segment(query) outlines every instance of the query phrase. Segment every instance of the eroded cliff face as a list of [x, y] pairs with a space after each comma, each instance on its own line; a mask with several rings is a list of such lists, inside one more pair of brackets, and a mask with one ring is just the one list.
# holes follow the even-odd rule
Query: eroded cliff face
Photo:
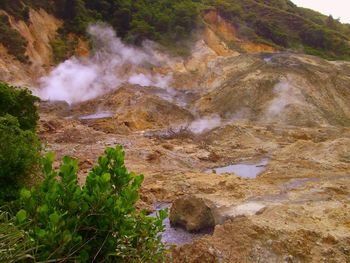
[[[239, 37], [234, 26], [223, 18], [215, 11], [210, 11], [203, 17], [204, 23], [205, 21], [207, 27], [205, 31], [206, 40], [209, 45], [215, 50], [215, 45], [210, 45], [211, 41], [210, 40], [210, 35], [214, 33], [218, 37], [224, 42], [228, 45], [235, 45], [239, 47], [244, 51], [250, 53], [263, 53], [261, 52], [269, 53], [273, 53], [277, 51], [277, 49], [268, 45], [264, 44], [254, 43], [250, 41], [243, 39]], [[220, 47], [217, 51], [222, 55], [230, 54], [226, 51]]]
[[28, 65], [24, 65], [13, 57], [8, 54], [7, 50], [4, 46], [0, 44], [0, 77], [1, 81], [7, 82], [16, 85], [28, 85], [32, 83], [33, 79], [31, 76], [31, 71], [29, 66]]
[[19, 32], [22, 37], [27, 41], [26, 55], [28, 56], [29, 62], [27, 63], [21, 63], [7, 53], [4, 47], [1, 48], [0, 55], [0, 70], [1, 80], [18, 85], [32, 86], [39, 77], [45, 74], [47, 74], [53, 64], [53, 56], [50, 42], [55, 38], [58, 27], [61, 27], [63, 22], [43, 10], [36, 10], [30, 9], [28, 21], [17, 20], [2, 11], [1, 12], [9, 17], [9, 20], [12, 27]]
[[10, 17], [10, 22], [13, 28], [15, 28], [25, 39], [28, 42], [26, 54], [29, 58], [32, 65], [35, 69], [40, 71], [46, 68], [48, 69], [52, 64], [53, 59], [52, 54], [52, 50], [50, 45], [50, 41], [54, 39], [56, 35], [57, 29], [62, 26], [63, 22], [41, 9], [37, 11], [32, 9], [29, 12], [29, 18], [28, 22], [23, 21], [21, 20], [17, 21]]

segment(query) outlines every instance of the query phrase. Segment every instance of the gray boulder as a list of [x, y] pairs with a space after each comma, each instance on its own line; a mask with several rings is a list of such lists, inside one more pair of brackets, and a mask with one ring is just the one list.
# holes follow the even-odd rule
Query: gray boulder
[[185, 196], [181, 197], [174, 201], [170, 210], [170, 224], [173, 226], [179, 226], [184, 228], [190, 232], [197, 232], [202, 230], [209, 229], [215, 227], [215, 220], [213, 210], [213, 206], [210, 201], [200, 198], [193, 196]]

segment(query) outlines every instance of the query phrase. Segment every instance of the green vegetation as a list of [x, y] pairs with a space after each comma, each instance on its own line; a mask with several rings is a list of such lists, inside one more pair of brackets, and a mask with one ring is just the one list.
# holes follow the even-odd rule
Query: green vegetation
[[[139, 198], [139, 189], [143, 181], [143, 176], [128, 172], [124, 164], [124, 152], [121, 146], [106, 149], [105, 154], [98, 159], [98, 163], [90, 172], [83, 187], [79, 185], [77, 175], [79, 162], [65, 156], [61, 167], [57, 171], [52, 168], [54, 156], [51, 152], [41, 163], [40, 150], [40, 143], [35, 132], [38, 117], [35, 104], [38, 99], [30, 94], [28, 90], [10, 86], [6, 84], [0, 84], [0, 262], [55, 262], [59, 261], [92, 262], [163, 262], [166, 255], [166, 246], [161, 243], [159, 234], [164, 228], [162, 222], [167, 215], [165, 211], [160, 211], [158, 218], [150, 217], [134, 207]], [[30, 190], [28, 186], [33, 184], [27, 176], [35, 176], [41, 178], [38, 167], [42, 167], [43, 181], [35, 179], [36, 183]]]
[[29, 175], [33, 174], [38, 164], [40, 144], [36, 135], [33, 131], [28, 130], [24, 131], [20, 127], [17, 119], [11, 115], [0, 117], [0, 200], [4, 200], [9, 201], [14, 199], [17, 197], [19, 188], [24, 184]]
[[50, 44], [52, 48], [54, 60], [55, 63], [59, 63], [65, 60], [74, 55], [75, 50], [77, 46], [78, 42], [76, 38], [69, 38], [68, 35], [64, 34], [60, 33], [62, 34], [58, 34], [54, 40], [50, 41]]
[[42, 8], [54, 14], [65, 21], [64, 26], [61, 31], [58, 38], [51, 42], [56, 60], [60, 61], [70, 55], [71, 45], [69, 42], [68, 34], [73, 33], [80, 36], [86, 36], [86, 29], [89, 24], [98, 21], [105, 21], [112, 25], [120, 37], [129, 43], [140, 44], [143, 40], [148, 39], [154, 40], [159, 42], [173, 50], [179, 50], [175, 45], [177, 41], [187, 38], [196, 26], [196, 22], [198, 15], [197, 4], [190, 0], [157, 0], [153, 1], [139, 0], [134, 1], [128, 0], [66, 0], [56, 1], [52, 3], [48, 0], [35, 1], [33, 0], [13, 1], [4, 1], [7, 3], [0, 3], [0, 9], [3, 9], [18, 19], [26, 20], [28, 17], [28, 6], [36, 9]]
[[39, 102], [39, 98], [33, 96], [29, 90], [17, 87], [14, 87], [0, 82], [0, 116], [5, 116], [7, 113], [17, 118], [21, 129], [26, 130], [35, 130], [39, 117], [35, 103]]
[[38, 99], [30, 94], [28, 90], [14, 87], [0, 83], [0, 200], [10, 201], [17, 197], [19, 189], [30, 175], [34, 174], [35, 170], [39, 163], [39, 159], [40, 143], [35, 133], [35, 129], [38, 119], [38, 115], [35, 103]]
[[152, 1], [138, 0], [134, 1], [126, 0], [76, 0], [74, 1], [64, 1], [60, 5], [56, 5], [56, 11], [58, 15], [67, 21], [65, 28], [66, 32], [72, 32], [80, 35], [85, 33], [86, 28], [89, 23], [99, 20], [103, 20], [111, 24], [120, 36], [129, 42], [138, 43], [145, 39], [150, 39], [158, 41], [166, 41], [168, 42], [185, 38], [196, 27], [197, 9], [196, 4], [189, 0], [158, 0]]
[[290, 49], [302, 51], [329, 59], [339, 59], [350, 60], [350, 25], [341, 24], [339, 21], [311, 10], [298, 7], [288, 0], [247, 0], [243, 1], [233, 0], [217, 0], [215, 1], [210, 1], [212, 6], [219, 11], [220, 15], [234, 24], [237, 29], [240, 36], [249, 40], [262, 43], [269, 44], [281, 49]]
[[77, 176], [77, 161], [67, 157], [63, 158], [63, 163], [58, 171], [52, 170], [53, 154], [49, 154], [44, 160], [43, 167], [45, 178], [41, 184], [29, 190], [23, 189], [20, 196], [16, 218], [16, 223], [20, 229], [25, 230], [33, 242], [33, 246], [37, 247], [33, 256], [37, 260], [47, 262], [51, 260], [87, 262], [161, 262], [164, 258], [165, 246], [160, 242], [159, 232], [163, 231], [162, 221], [166, 216], [165, 212], [161, 211], [160, 216], [156, 218], [146, 216], [144, 212], [137, 211], [134, 206], [139, 197], [138, 192], [144, 177], [128, 172], [124, 165], [124, 154], [123, 149], [119, 146], [115, 148], [107, 148], [104, 156], [100, 157], [97, 166], [92, 169], [86, 180], [86, 184], [81, 188], [78, 183]]
[[33, 261], [33, 258], [31, 254], [33, 254], [36, 248], [32, 244], [28, 235], [25, 231], [19, 229], [19, 227], [15, 225], [15, 218], [11, 217], [8, 213], [4, 212], [0, 212], [0, 262], [10, 263], [14, 262]]
[[[9, 14], [13, 16], [17, 19], [20, 19], [26, 21], [29, 19], [29, 7], [36, 9], [40, 9], [41, 8], [46, 10], [50, 12], [54, 12], [54, 4], [49, 0], [3, 0], [5, 1], [0, 1], [0, 9], [4, 10]], [[58, 1], [54, 1], [57, 2], [61, 2], [60, 0]]]
[[26, 63], [28, 62], [28, 58], [25, 54], [27, 42], [26, 41], [15, 29], [11, 28], [9, 21], [7, 16], [4, 15], [0, 15], [0, 43], [4, 45], [7, 49], [9, 53], [10, 54], [14, 56], [20, 61]]
[[[182, 41], [188, 38], [193, 30], [200, 25], [200, 15], [209, 10], [217, 10], [222, 16], [235, 25], [240, 36], [249, 40], [274, 46], [280, 49], [291, 49], [317, 55], [329, 59], [350, 59], [350, 25], [341, 23], [337, 20], [308, 9], [298, 7], [288, 0], [198, 0], [194, 1], [186, 0], [156, 0], [152, 1], [138, 0], [66, 0], [55, 1], [43, 0], [38, 1], [32, 0], [1, 1], [0, 8], [19, 19], [28, 19], [28, 7], [37, 8], [43, 8], [66, 21], [61, 31], [59, 38], [51, 43], [58, 61], [70, 55], [71, 43], [64, 43], [70, 40], [67, 36], [70, 32], [80, 36], [85, 36], [86, 28], [90, 23], [102, 20], [112, 25], [120, 37], [130, 43], [139, 44], [145, 39], [150, 39], [159, 42], [171, 50], [179, 50], [178, 46], [183, 46]], [[23, 49], [23, 41], [17, 40], [13, 32], [9, 34], [9, 28], [5, 32], [4, 36], [12, 34], [12, 37], [3, 37], [2, 43], [8, 41], [17, 42], [17, 47]], [[23, 56], [23, 51], [12, 51], [17, 56]], [[183, 48], [179, 49], [183, 54]]]

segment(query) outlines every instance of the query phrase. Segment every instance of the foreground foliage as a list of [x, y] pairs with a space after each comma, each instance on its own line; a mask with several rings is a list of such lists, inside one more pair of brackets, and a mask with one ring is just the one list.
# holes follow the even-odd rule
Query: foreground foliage
[[29, 130], [22, 130], [17, 119], [11, 115], [0, 117], [0, 200], [10, 201], [16, 198], [20, 187], [23, 187], [23, 185], [29, 175], [34, 174], [35, 170], [38, 165], [40, 146], [39, 140], [34, 132]]
[[35, 130], [39, 116], [37, 110], [36, 103], [39, 102], [39, 98], [33, 96], [29, 90], [27, 89], [11, 86], [5, 83], [0, 83], [0, 116], [3, 116], [7, 114], [11, 115], [17, 118], [21, 129], [26, 130]]
[[39, 163], [40, 142], [35, 132], [35, 128], [37, 124], [38, 116], [37, 109], [35, 104], [39, 98], [32, 96], [28, 90], [10, 86], [6, 84], [0, 83], [0, 200], [10, 201], [17, 198], [18, 192], [30, 175], [34, 175]]
[[18, 225], [27, 232], [37, 248], [34, 255], [36, 260], [45, 261], [53, 260], [87, 262], [159, 262], [163, 260], [165, 248], [160, 241], [159, 232], [163, 231], [162, 221], [167, 214], [162, 211], [159, 218], [149, 217], [135, 209], [135, 203], [138, 199], [138, 192], [144, 177], [128, 172], [124, 165], [124, 152], [120, 146], [113, 148], [107, 148], [104, 156], [99, 158], [98, 165], [94, 167], [86, 179], [86, 184], [81, 188], [78, 183], [77, 176], [77, 161], [70, 158], [65, 157], [59, 171], [52, 170], [53, 155], [49, 154], [44, 161], [43, 167], [45, 179], [40, 185], [30, 190], [22, 189], [19, 204], [19, 210], [16, 215]]
[[9, 263], [15, 262], [32, 261], [33, 259], [31, 254], [35, 251], [35, 247], [33, 247], [28, 235], [25, 231], [19, 229], [15, 224], [14, 219], [10, 217], [8, 213], [2, 212], [0, 214], [0, 262]]

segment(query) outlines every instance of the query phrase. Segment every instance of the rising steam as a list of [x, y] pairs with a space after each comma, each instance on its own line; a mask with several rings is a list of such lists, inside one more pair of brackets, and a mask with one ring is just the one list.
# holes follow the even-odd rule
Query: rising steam
[[199, 134], [204, 132], [209, 131], [222, 125], [222, 119], [217, 115], [213, 115], [211, 116], [207, 116], [193, 121], [189, 126], [189, 130], [194, 133]]
[[272, 119], [276, 117], [281, 117], [281, 116], [286, 108], [291, 105], [295, 105], [302, 104], [304, 100], [304, 98], [300, 90], [295, 86], [291, 80], [287, 79], [285, 79], [276, 84], [273, 90], [273, 91], [275, 95], [274, 99], [271, 101], [269, 106], [266, 112], [266, 116], [268, 119]]
[[156, 56], [154, 51], [150, 45], [139, 48], [130, 47], [122, 43], [112, 28], [104, 25], [93, 25], [88, 28], [88, 32], [92, 39], [94, 44], [95, 50], [94, 54], [88, 58], [72, 58], [60, 64], [47, 76], [40, 79], [40, 88], [36, 95], [45, 100], [62, 100], [71, 104], [88, 100], [117, 89], [123, 84], [127, 83], [144, 86], [153, 86], [161, 88], [167, 88], [172, 76], [166, 76], [155, 73], [145, 73], [141, 66], [150, 66], [159, 65], [165, 62], [164, 57]]

